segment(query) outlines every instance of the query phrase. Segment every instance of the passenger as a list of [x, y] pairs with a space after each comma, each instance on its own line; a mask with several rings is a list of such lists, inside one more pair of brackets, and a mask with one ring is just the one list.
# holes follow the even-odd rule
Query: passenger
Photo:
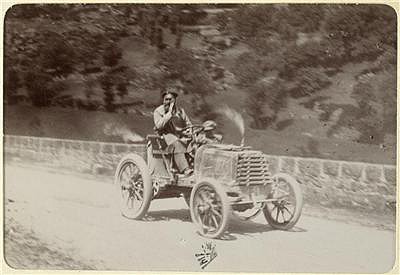
[[198, 135], [198, 143], [202, 144], [217, 143], [221, 142], [222, 140], [222, 135], [217, 134], [216, 135], [215, 130], [217, 126], [216, 122], [212, 121], [213, 120], [208, 120], [203, 123], [203, 132]]

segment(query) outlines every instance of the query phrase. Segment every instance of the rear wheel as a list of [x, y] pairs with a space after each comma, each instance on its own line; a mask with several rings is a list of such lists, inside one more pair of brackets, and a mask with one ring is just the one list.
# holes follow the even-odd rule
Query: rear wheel
[[118, 166], [116, 171], [115, 180], [120, 196], [120, 207], [122, 215], [131, 219], [141, 219], [146, 213], [150, 205], [153, 193], [151, 178], [148, 169], [147, 165], [143, 158], [135, 154], [130, 154], [122, 159]]
[[204, 180], [195, 185], [191, 193], [190, 204], [190, 209], [192, 221], [197, 225], [199, 234], [209, 238], [218, 238], [223, 234], [228, 224], [230, 209], [228, 198], [225, 191], [219, 184], [212, 180]]
[[296, 224], [300, 217], [303, 204], [303, 199], [301, 190], [298, 182], [290, 175], [284, 173], [280, 173], [273, 176], [273, 184], [271, 192], [268, 198], [273, 200], [266, 203], [266, 204], [263, 210], [265, 218], [272, 227], [277, 229], [286, 230], [291, 229]]

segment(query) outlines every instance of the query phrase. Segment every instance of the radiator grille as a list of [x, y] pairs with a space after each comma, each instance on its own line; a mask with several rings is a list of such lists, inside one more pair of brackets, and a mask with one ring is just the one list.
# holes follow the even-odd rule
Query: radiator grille
[[271, 174], [268, 168], [268, 163], [265, 157], [261, 152], [255, 151], [246, 151], [248, 152], [243, 152], [238, 155], [237, 172], [236, 177], [237, 175], [237, 182], [241, 185], [266, 184], [270, 183], [272, 182], [271, 178]]

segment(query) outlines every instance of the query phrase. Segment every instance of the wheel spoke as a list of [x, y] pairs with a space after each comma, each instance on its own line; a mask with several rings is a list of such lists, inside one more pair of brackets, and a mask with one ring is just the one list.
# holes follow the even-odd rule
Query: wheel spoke
[[142, 195], [140, 194], [138, 190], [133, 191], [135, 192], [135, 195], [138, 200], [142, 201], [143, 199]]
[[284, 208], [291, 216], [290, 220], [292, 217], [293, 219], [294, 214], [285, 206], [283, 206], [283, 210]]
[[121, 175], [121, 179], [123, 179], [125, 181], [129, 181], [130, 178], [129, 173], [127, 170], [127, 169], [128, 168], [124, 169]]
[[222, 214], [217, 210], [213, 208], [212, 207], [212, 212], [220, 219], [222, 219]]
[[270, 212], [272, 213], [277, 207], [277, 205], [275, 203], [274, 206], [271, 210]]
[[134, 200], [133, 196], [129, 195], [127, 202], [127, 207], [131, 209], [134, 208]]
[[215, 229], [218, 229], [219, 226], [215, 216], [213, 215], [211, 215], [212, 219], [212, 221], [213, 221], [215, 225]]
[[143, 192], [144, 187], [142, 182], [141, 182], [135, 186], [135, 189], [141, 192]]
[[287, 222], [285, 218], [283, 208], [282, 208], [280, 212], [281, 212], [281, 215], [283, 219], [283, 223], [286, 223]]
[[203, 204], [204, 203], [205, 203], [207, 199], [205, 198], [205, 194], [203, 192], [199, 192], [199, 197]]
[[142, 203], [140, 200], [136, 199], [134, 199], [133, 202], [133, 207], [132, 208], [136, 209], [140, 208], [140, 207]]
[[204, 213], [202, 218], [200, 213], [200, 218], [203, 225], [205, 226], [207, 224], [205, 223], [206, 217], [206, 213]]
[[210, 212], [211, 211], [207, 211], [206, 214], [206, 223], [209, 228], [212, 229], [211, 219]]
[[276, 218], [275, 220], [278, 222], [280, 222], [278, 220], [278, 216], [280, 211], [279, 207], [277, 207]]
[[130, 163], [126, 166], [126, 170], [129, 178], [131, 177], [133, 173], [132, 174], [133, 170], [132, 172], [132, 165]]
[[127, 200], [129, 197], [129, 191], [127, 190], [121, 190], [121, 195], [124, 200]]
[[279, 186], [275, 189], [275, 193], [273, 194], [278, 195], [280, 195], [274, 198], [278, 198], [277, 199], [282, 197], [287, 196], [291, 193], [289, 192], [280, 186]]

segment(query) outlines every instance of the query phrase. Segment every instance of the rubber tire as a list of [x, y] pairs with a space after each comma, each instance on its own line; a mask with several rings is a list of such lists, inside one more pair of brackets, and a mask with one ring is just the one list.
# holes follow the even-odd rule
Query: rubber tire
[[275, 222], [275, 220], [271, 215], [267, 208], [267, 203], [265, 206], [263, 210], [264, 215], [266, 219], [270, 226], [276, 229], [283, 230], [288, 230], [294, 227], [294, 226], [298, 221], [301, 215], [303, 204], [303, 198], [301, 189], [299, 184], [295, 178], [288, 174], [284, 173], [277, 173], [279, 174], [275, 174], [272, 178], [281, 178], [285, 180], [289, 185], [293, 192], [296, 200], [296, 207], [292, 218], [288, 223], [284, 224], [280, 224]]
[[[193, 188], [191, 192], [190, 201], [190, 210], [192, 222], [195, 224], [198, 229], [197, 232], [202, 236], [209, 238], [219, 238], [225, 231], [228, 225], [231, 213], [231, 208], [229, 202], [228, 197], [225, 191], [220, 184], [218, 184], [215, 180], [211, 179], [203, 179], [196, 184]], [[201, 224], [197, 220], [195, 214], [195, 210], [193, 206], [195, 195], [199, 188], [205, 186], [212, 187], [220, 198], [222, 203], [222, 222], [220, 228], [214, 233], [210, 234], [203, 232]]]
[[152, 198], [153, 193], [152, 182], [148, 167], [144, 159], [140, 156], [136, 154], [132, 153], [124, 157], [120, 162], [117, 167], [114, 178], [114, 182], [117, 186], [119, 193], [121, 190], [119, 178], [121, 174], [122, 170], [127, 163], [132, 163], [137, 166], [140, 172], [143, 182], [143, 202], [138, 211], [133, 211], [123, 206], [124, 202], [120, 195], [121, 202], [120, 206], [121, 214], [126, 218], [139, 220], [142, 219], [149, 209]]

